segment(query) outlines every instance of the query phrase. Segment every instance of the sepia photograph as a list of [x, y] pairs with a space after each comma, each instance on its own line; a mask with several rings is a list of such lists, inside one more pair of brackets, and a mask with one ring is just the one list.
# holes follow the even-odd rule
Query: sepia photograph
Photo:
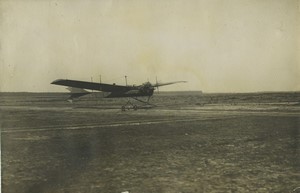
[[300, 0], [141, 0], [0, 0], [0, 121], [1, 143], [1, 193], [245, 193], [300, 193]]

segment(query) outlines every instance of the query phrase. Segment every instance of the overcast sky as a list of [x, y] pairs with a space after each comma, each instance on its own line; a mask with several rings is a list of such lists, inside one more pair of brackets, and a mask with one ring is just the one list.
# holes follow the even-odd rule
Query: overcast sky
[[154, 82], [157, 75], [159, 81], [164, 82], [180, 80], [187, 80], [188, 84], [179, 84], [165, 87], [160, 90], [201, 90], [205, 92], [243, 92], [266, 91], [300, 91], [300, 55], [299, 51], [300, 41], [300, 1], [292, 0], [168, 0], [161, 1], [145, 0], [81, 0], [50, 1], [46, 0], [19, 0], [11, 1], [1, 0], [0, 4], [1, 22], [0, 32], [1, 36], [0, 59], [0, 91], [26, 91], [31, 92], [66, 91], [64, 87], [49, 84], [54, 80], [60, 78], [74, 79], [90, 81], [91, 77], [98, 82], [101, 73], [102, 82], [124, 84], [124, 75], [128, 75], [128, 84], [139, 84], [148, 80]]

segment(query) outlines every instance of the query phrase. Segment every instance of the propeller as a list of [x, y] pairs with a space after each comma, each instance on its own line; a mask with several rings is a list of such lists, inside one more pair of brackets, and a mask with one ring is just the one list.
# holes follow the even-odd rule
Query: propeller
[[156, 84], [151, 84], [149, 81], [139, 86], [140, 89], [147, 90], [149, 89], [154, 90], [156, 86], [158, 92], [159, 94], [159, 88], [160, 86], [164, 86], [178, 83], [185, 83], [188, 81], [178, 81], [163, 83], [158, 83], [157, 76], [156, 79]]

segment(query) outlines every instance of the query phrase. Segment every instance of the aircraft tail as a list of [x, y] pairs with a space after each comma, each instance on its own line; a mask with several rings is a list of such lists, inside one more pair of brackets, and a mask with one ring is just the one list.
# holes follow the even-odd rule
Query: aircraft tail
[[74, 98], [78, 98], [85, 95], [90, 94], [91, 93], [85, 90], [80, 88], [69, 87], [66, 89], [70, 91], [70, 98], [69, 96], [68, 100], [73, 100]]

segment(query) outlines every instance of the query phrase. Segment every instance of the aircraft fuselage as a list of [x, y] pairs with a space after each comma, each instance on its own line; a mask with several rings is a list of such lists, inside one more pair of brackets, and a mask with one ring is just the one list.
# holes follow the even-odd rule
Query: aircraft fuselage
[[127, 92], [115, 92], [111, 93], [104, 98], [112, 98], [129, 97], [141, 97], [148, 96], [148, 97], [153, 95], [154, 91], [154, 88], [153, 87], [151, 88], [140, 87], [135, 90], [131, 90]]

